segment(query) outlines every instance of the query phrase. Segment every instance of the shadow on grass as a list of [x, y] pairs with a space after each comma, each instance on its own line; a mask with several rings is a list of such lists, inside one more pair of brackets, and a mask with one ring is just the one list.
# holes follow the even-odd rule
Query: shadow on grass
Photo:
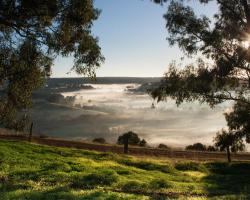
[[[215, 196], [234, 195], [238, 196], [238, 199], [250, 199], [250, 163], [230, 163], [232, 164], [224, 163], [209, 163], [205, 165], [209, 169], [210, 173], [207, 176], [202, 179], [202, 182], [204, 182], [204, 188], [207, 192], [209, 197], [210, 196]], [[244, 198], [239, 198], [239, 195], [243, 195], [247, 197]]]
[[173, 166], [169, 165], [158, 164], [150, 162], [144, 161], [137, 161], [126, 159], [125, 159], [118, 160], [118, 163], [128, 166], [129, 166], [145, 170], [150, 171], [159, 171], [165, 173], [175, 173], [175, 170]]

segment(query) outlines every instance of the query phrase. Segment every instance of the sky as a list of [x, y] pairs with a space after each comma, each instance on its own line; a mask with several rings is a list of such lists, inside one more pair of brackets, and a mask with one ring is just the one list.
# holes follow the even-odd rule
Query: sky
[[[99, 44], [101, 47], [105, 60], [101, 67], [95, 71], [98, 77], [154, 77], [161, 77], [167, 69], [169, 64], [174, 60], [179, 60], [183, 55], [178, 47], [170, 47], [166, 39], [168, 35], [163, 17], [167, 9], [167, 5], [163, 6], [154, 4], [149, 0], [95, 0], [94, 5], [102, 11], [99, 19], [95, 22], [92, 30], [94, 35], [99, 38]], [[63, 57], [58, 57], [55, 62], [51, 77], [75, 77], [78, 75], [73, 72], [69, 73], [73, 63], [72, 57], [62, 58]], [[194, 8], [198, 15], [203, 14], [212, 16], [216, 9], [216, 4], [200, 5], [196, 0], [192, 0], [189, 2]]]

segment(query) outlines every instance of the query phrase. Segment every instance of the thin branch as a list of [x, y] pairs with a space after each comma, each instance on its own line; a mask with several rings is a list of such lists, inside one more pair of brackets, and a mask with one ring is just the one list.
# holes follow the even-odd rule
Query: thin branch
[[250, 101], [246, 100], [247, 99], [238, 98], [230, 96], [226, 96], [214, 95], [203, 94], [204, 97], [207, 98], [213, 99], [224, 100], [224, 101], [229, 100], [241, 102], [246, 104], [250, 105]]

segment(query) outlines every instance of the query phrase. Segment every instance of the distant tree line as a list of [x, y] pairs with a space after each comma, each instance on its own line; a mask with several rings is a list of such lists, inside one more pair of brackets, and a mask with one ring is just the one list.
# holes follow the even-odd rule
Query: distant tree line
[[214, 151], [218, 151], [218, 148], [214, 146], [208, 145], [210, 146], [207, 146], [201, 143], [194, 143], [196, 144], [186, 146], [185, 149], [185, 150], [200, 151], [209, 151], [213, 152]]
[[[186, 146], [184, 150], [191, 151], [200, 151], [217, 152], [221, 152], [226, 151], [227, 153], [228, 162], [231, 162], [231, 156], [230, 152], [236, 153], [239, 152], [245, 151], [245, 146], [243, 141], [241, 137], [237, 138], [235, 138], [235, 134], [229, 134], [231, 133], [224, 130], [221, 130], [223, 131], [217, 133], [216, 137], [214, 139], [214, 145], [206, 145], [198, 142], [191, 145]], [[124, 145], [124, 153], [128, 154], [129, 150], [129, 145], [145, 147], [149, 145], [145, 139], [141, 139], [138, 135], [132, 131], [129, 131], [119, 136], [117, 140], [117, 144], [120, 145]], [[103, 138], [96, 138], [92, 140], [93, 142], [103, 144], [107, 141]], [[168, 146], [162, 143], [161, 143], [156, 147], [160, 149], [170, 150], [172, 149]]]

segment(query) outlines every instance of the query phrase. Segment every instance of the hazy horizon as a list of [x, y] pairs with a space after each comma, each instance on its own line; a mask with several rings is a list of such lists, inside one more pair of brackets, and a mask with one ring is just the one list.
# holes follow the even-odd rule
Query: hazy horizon
[[[156, 145], [160, 143], [164, 143], [173, 147], [183, 147], [187, 145], [199, 142], [209, 145], [213, 143], [213, 139], [217, 131], [226, 126], [226, 122], [223, 113], [230, 107], [230, 103], [218, 104], [213, 110], [207, 105], [196, 102], [192, 103], [184, 103], [177, 107], [174, 101], [170, 99], [166, 102], [157, 103], [146, 93], [129, 92], [127, 88], [138, 88], [142, 83], [134, 83], [128, 79], [124, 82], [119, 82], [119, 78], [112, 81], [106, 79], [100, 83], [86, 83], [94, 89], [77, 89], [74, 91], [67, 91], [60, 93], [64, 96], [75, 97], [74, 107], [54, 104], [48, 104], [40, 101], [34, 105], [32, 113], [34, 124], [35, 132], [56, 137], [64, 137], [72, 139], [76, 139], [91, 140], [95, 138], [101, 137], [105, 138], [108, 142], [115, 143], [119, 135], [128, 131], [134, 131], [142, 138], [146, 139], [150, 145]], [[155, 109], [150, 108], [153, 102], [155, 105]]]

